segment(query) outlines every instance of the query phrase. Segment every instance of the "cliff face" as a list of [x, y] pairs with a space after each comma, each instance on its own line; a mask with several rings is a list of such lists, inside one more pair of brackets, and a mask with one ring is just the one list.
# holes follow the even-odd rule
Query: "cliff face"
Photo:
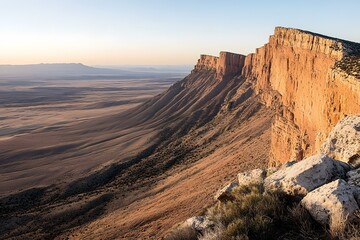
[[299, 30], [278, 27], [270, 38], [268, 43], [256, 50], [255, 54], [248, 55], [245, 60], [245, 65], [242, 72], [247, 78], [253, 78], [256, 82], [255, 90], [259, 95], [266, 106], [270, 107], [277, 113], [272, 128], [271, 158], [273, 163], [287, 161], [291, 159], [299, 160], [319, 150], [320, 145], [330, 130], [340, 119], [349, 114], [355, 114], [360, 112], [360, 102], [359, 57], [359, 44], [349, 42]]
[[244, 65], [245, 57], [244, 55], [226, 52], [220, 52], [219, 57], [212, 56], [206, 55], [201, 55], [200, 58], [195, 66], [194, 70], [206, 70], [215, 71], [216, 73], [216, 78], [220, 80], [224, 79], [225, 78], [229, 78], [233, 76], [241, 71]]

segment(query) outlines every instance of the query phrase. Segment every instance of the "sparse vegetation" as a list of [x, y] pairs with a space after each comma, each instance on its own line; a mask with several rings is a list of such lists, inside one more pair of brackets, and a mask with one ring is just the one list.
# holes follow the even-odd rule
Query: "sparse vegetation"
[[214, 206], [208, 210], [208, 216], [214, 221], [224, 226], [220, 239], [277, 239], [285, 236], [290, 239], [294, 238], [307, 239], [317, 235], [317, 230], [320, 226], [312, 220], [308, 213], [299, 205], [290, 206], [285, 198], [278, 193], [266, 193], [261, 185], [252, 185], [234, 189], [235, 200], [223, 203], [219, 202]]
[[337, 62], [336, 65], [337, 68], [339, 68], [348, 74], [354, 76], [358, 78], [360, 78], [360, 56], [358, 55], [350, 55], [352, 56], [347, 56], [342, 59], [342, 60]]
[[355, 222], [351, 222], [351, 223], [347, 222], [347, 217], [343, 217], [340, 213], [339, 215], [334, 215], [337, 217], [332, 219], [331, 219], [329, 227], [329, 233], [333, 239], [337, 239], [341, 240], [344, 239], [355, 240], [359, 240], [360, 238], [360, 223], [359, 221]]
[[233, 193], [235, 200], [224, 202], [218, 202], [213, 206], [207, 210], [206, 215], [209, 219], [215, 222], [218, 227], [215, 229], [208, 230], [198, 239], [221, 239], [225, 240], [236, 239], [278, 239], [286, 236], [287, 239], [317, 239], [318, 229], [321, 228], [316, 222], [312, 220], [308, 213], [298, 205], [294, 207], [288, 205], [286, 200], [279, 193], [266, 193], [261, 185], [253, 185], [249, 186], [245, 186], [234, 189]]
[[194, 235], [190, 235], [191, 231], [183, 228], [175, 231], [166, 239], [184, 239], [189, 240], [193, 239], [206, 240], [219, 240], [272, 239], [334, 239], [338, 240], [347, 239], [360, 239], [360, 227], [359, 223], [348, 223], [342, 218], [332, 220], [328, 228], [322, 226], [314, 220], [306, 210], [297, 202], [293, 199], [288, 199], [286, 196], [276, 192], [265, 192], [262, 185], [252, 185], [235, 188], [233, 191], [234, 200], [223, 202], [218, 202], [213, 206], [207, 209], [205, 216], [211, 221], [216, 223], [215, 229], [208, 229], [201, 233], [194, 239]]
[[186, 227], [181, 227], [174, 230], [169, 236], [165, 237], [165, 240], [197, 240], [198, 238], [198, 233], [192, 227], [188, 226]]

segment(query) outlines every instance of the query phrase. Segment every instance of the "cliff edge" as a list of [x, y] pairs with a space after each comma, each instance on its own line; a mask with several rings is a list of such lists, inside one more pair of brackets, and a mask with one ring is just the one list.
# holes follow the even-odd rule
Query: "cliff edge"
[[360, 44], [298, 29], [279, 27], [275, 27], [274, 34], [269, 37], [269, 42], [257, 49], [255, 53], [245, 56], [233, 53], [221, 52], [219, 57], [201, 55], [193, 71], [208, 70], [215, 71], [218, 80], [241, 73], [242, 77], [252, 81], [255, 85], [254, 90], [264, 104], [277, 113], [272, 126], [271, 149], [270, 153], [271, 159], [270, 164], [275, 165], [291, 159], [298, 160], [310, 155], [319, 150], [321, 144], [330, 130], [339, 120], [348, 115], [360, 113]]
[[225, 78], [230, 78], [239, 73], [241, 73], [245, 60], [245, 56], [240, 54], [233, 53], [227, 52], [220, 52], [219, 57], [207, 55], [201, 55], [200, 58], [194, 68], [194, 71], [205, 70], [215, 71], [217, 79], [221, 80]]
[[274, 164], [292, 159], [299, 160], [319, 150], [321, 144], [330, 130], [339, 120], [348, 115], [360, 113], [360, 82], [359, 77], [360, 69], [360, 44], [292, 28], [276, 27], [273, 35], [269, 37], [269, 42], [262, 47], [257, 49], [256, 53], [248, 55], [245, 60], [245, 65], [242, 72], [245, 77], [255, 79], [255, 90], [265, 105], [276, 111], [276, 117], [272, 127], [271, 163]]

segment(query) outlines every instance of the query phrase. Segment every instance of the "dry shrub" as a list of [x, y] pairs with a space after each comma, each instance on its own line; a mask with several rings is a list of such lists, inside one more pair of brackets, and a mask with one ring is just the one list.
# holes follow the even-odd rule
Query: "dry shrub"
[[250, 185], [237, 188], [233, 190], [234, 200], [222, 203], [221, 201], [217, 203], [207, 211], [207, 216], [212, 220], [222, 225], [223, 227], [222, 231], [217, 233], [218, 239], [228, 240], [233, 239], [322, 239], [325, 232], [321, 226], [314, 221], [306, 210], [297, 203], [285, 198], [282, 194], [275, 192], [265, 192], [262, 185]]
[[346, 225], [347, 220], [347, 216], [343, 216], [343, 214], [339, 213], [340, 214], [333, 215], [331, 219], [330, 220], [329, 229], [330, 235], [334, 238], [340, 237], [343, 235], [347, 224]]
[[343, 234], [339, 239], [359, 240], [360, 240], [360, 223], [348, 223]]
[[218, 224], [214, 229], [209, 229], [204, 232], [202, 236], [199, 236], [198, 240], [219, 240], [223, 234], [224, 230], [225, 230], [223, 225], [222, 224]]
[[177, 228], [171, 232], [168, 236], [165, 237], [165, 240], [197, 240], [198, 238], [198, 234], [195, 229], [194, 230], [191, 226], [187, 226], [185, 227], [181, 227]]
[[284, 214], [282, 220], [287, 226], [288, 231], [287, 235], [289, 239], [319, 239], [326, 238], [326, 233], [321, 225], [315, 222], [307, 210], [299, 204], [295, 204], [294, 206], [288, 206], [287, 214]]
[[233, 193], [235, 198], [235, 200], [223, 203], [219, 202], [213, 207], [209, 209], [208, 214], [209, 218], [214, 221], [222, 224], [224, 228], [221, 239], [268, 239], [269, 235], [268, 234], [272, 232], [283, 213], [283, 207], [282, 203], [276, 194], [264, 193], [262, 185], [250, 185], [234, 189]]
[[235, 188], [233, 191], [234, 200], [223, 202], [218, 202], [206, 211], [206, 217], [215, 222], [217, 226], [213, 229], [209, 229], [198, 235], [193, 229], [187, 229], [177, 230], [168, 240], [194, 239], [207, 240], [245, 240], [254, 239], [258, 240], [265, 239], [309, 240], [332, 239], [341, 240], [345, 239], [356, 240], [360, 240], [360, 223], [345, 224], [346, 218], [333, 218], [328, 231], [311, 217], [307, 210], [302, 207], [299, 203], [286, 197], [280, 193], [272, 192], [273, 193], [265, 192], [262, 185], [252, 185]]
[[348, 221], [348, 216], [343, 216], [342, 214], [338, 214], [333, 216], [330, 220], [329, 229], [330, 236], [334, 239], [339, 239], [360, 240], [360, 219], [356, 217], [356, 213], [355, 215], [355, 219], [352, 219], [352, 221]]

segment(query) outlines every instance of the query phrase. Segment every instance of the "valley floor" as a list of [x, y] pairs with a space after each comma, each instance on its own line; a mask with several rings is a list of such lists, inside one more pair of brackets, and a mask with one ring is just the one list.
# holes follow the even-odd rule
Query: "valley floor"
[[[80, 94], [82, 100], [78, 105], [82, 110], [60, 114], [68, 120], [61, 126], [44, 127], [55, 123], [56, 111], [48, 113], [54, 117], [40, 118], [40, 106], [30, 111], [27, 106], [19, 107], [25, 115], [33, 113], [33, 120], [39, 122], [42, 127], [15, 133], [16, 137], [4, 138], [0, 147], [1, 170], [0, 189], [3, 194], [0, 200], [0, 238], [11, 239], [160, 239], [170, 231], [173, 225], [201, 212], [214, 202], [213, 196], [219, 187], [234, 179], [238, 172], [268, 165], [270, 141], [270, 130], [273, 114], [271, 110], [262, 105], [253, 92], [251, 83], [240, 77], [229, 81], [214, 81], [214, 72], [201, 71], [193, 73], [164, 92], [128, 110], [123, 110], [144, 100], [133, 95], [120, 93]], [[143, 97], [154, 94], [170, 83], [161, 82], [156, 88], [150, 87], [140, 93]], [[126, 95], [129, 100], [128, 105], [104, 107], [109, 101], [124, 101]], [[3, 126], [11, 124], [11, 119], [4, 119]], [[2, 110], [18, 106], [2, 106]], [[41, 106], [51, 107], [49, 102]], [[125, 96], [119, 100], [116, 95]], [[71, 104], [67, 108], [77, 108]], [[22, 122], [15, 121], [14, 126]], [[21, 185], [25, 190], [19, 191]]]
[[[78, 179], [79, 175], [85, 173], [110, 159], [98, 159], [92, 158], [82, 163], [77, 162], [76, 158], [65, 156], [62, 161], [57, 161], [47, 155], [57, 153], [76, 148], [80, 143], [74, 140], [81, 140], [84, 136], [78, 131], [86, 120], [109, 116], [121, 113], [144, 102], [155, 95], [162, 92], [178, 79], [174, 79], [118, 79], [106, 80], [102, 79], [82, 80], [19, 81], [10, 81], [0, 80], [0, 191], [0, 195], [10, 192], [14, 192], [31, 187], [46, 186], [56, 181], [61, 181], [65, 178], [71, 178], [75, 175]], [[66, 142], [58, 138], [59, 132], [65, 132], [62, 138], [66, 138]], [[66, 128], [70, 128], [77, 134], [68, 134]], [[30, 146], [24, 149], [26, 145]]]

